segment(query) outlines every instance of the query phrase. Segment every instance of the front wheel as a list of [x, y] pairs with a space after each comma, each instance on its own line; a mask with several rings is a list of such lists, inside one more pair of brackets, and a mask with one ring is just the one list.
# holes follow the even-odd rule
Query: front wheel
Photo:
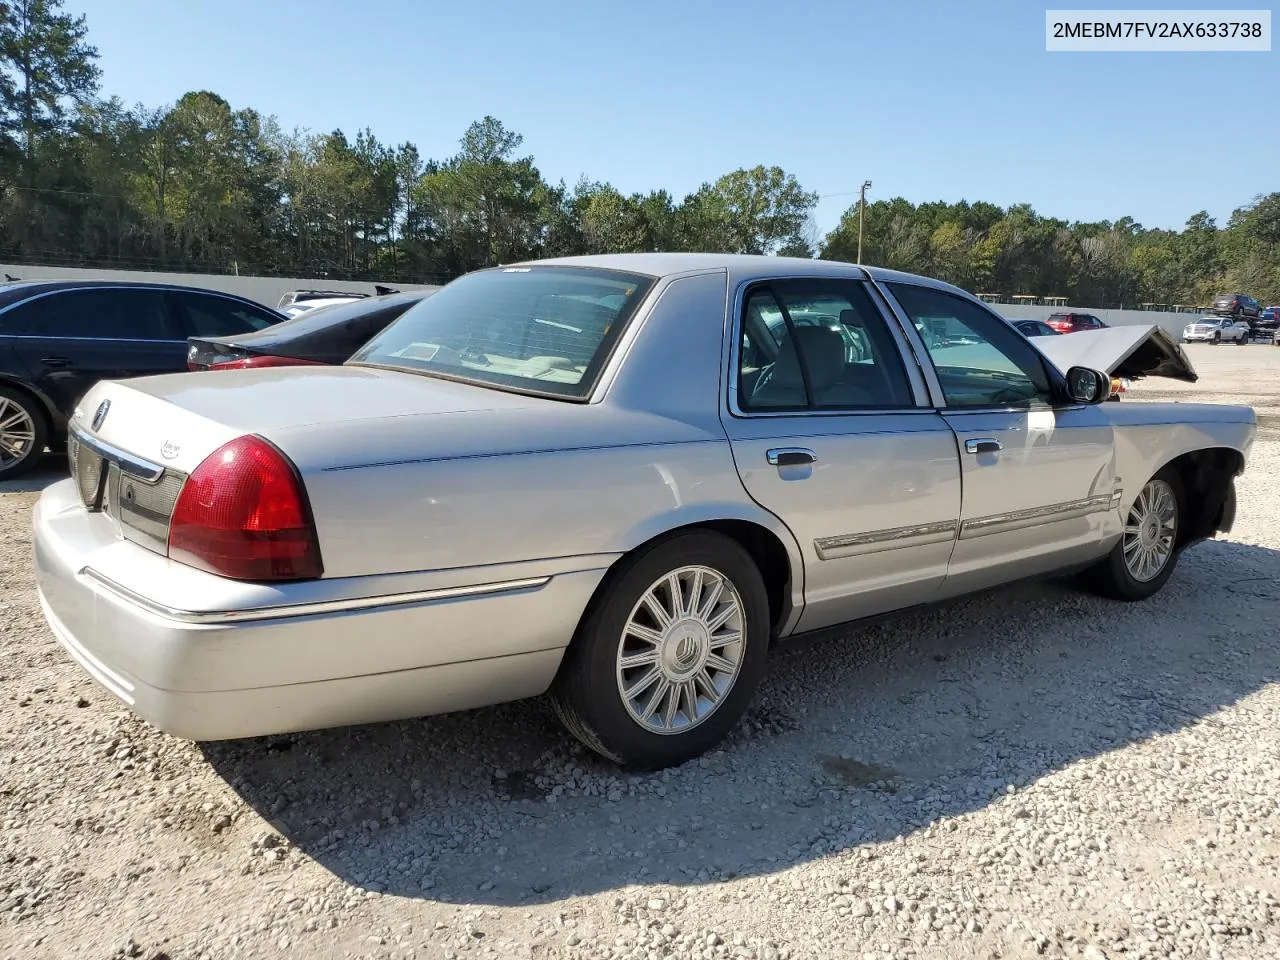
[[676, 535], [628, 558], [610, 576], [583, 618], [552, 689], [551, 701], [564, 726], [590, 749], [629, 768], [656, 769], [676, 765], [698, 756], [719, 743], [739, 721], [765, 672], [770, 631], [768, 601], [763, 579], [751, 556], [736, 542], [707, 530]]
[[1175, 470], [1167, 467], [1145, 484], [1129, 510], [1121, 538], [1106, 558], [1090, 571], [1093, 589], [1113, 599], [1129, 601], [1146, 599], [1159, 591], [1172, 575], [1178, 560], [1177, 547], [1184, 502], [1182, 486]]

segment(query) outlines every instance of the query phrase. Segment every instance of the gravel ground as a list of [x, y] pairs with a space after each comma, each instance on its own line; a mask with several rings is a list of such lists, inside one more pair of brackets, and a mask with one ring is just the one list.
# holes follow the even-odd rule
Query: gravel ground
[[39, 487], [59, 477], [55, 463], [29, 481], [0, 487], [0, 957], [34, 958], [357, 957], [759, 958], [1280, 957], [1280, 643], [1280, 511], [1280, 350], [1191, 347], [1201, 384], [1141, 383], [1132, 397], [1253, 403], [1263, 422], [1232, 535], [1189, 551], [1162, 596], [1141, 606], [1106, 603], [1057, 584], [1018, 587], [851, 632], [845, 638], [782, 648], [747, 724], [720, 752], [664, 775], [624, 776], [572, 746], [540, 702], [426, 720], [202, 747], [161, 736], [134, 719], [63, 655], [41, 621], [29, 563], [29, 513]]

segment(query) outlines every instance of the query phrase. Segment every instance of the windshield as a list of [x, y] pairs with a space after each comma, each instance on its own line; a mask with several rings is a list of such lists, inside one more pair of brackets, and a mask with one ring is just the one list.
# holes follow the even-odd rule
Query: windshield
[[477, 272], [458, 279], [406, 312], [348, 361], [365, 365], [388, 366], [510, 389], [576, 399], [587, 398], [625, 324], [654, 283], [652, 278], [601, 269], [539, 266], [499, 268]]

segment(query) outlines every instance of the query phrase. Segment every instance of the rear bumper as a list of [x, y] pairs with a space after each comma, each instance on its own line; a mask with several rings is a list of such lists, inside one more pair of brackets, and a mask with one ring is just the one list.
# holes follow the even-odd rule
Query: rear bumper
[[[70, 655], [104, 688], [158, 729], [191, 740], [219, 740], [406, 718], [472, 708], [541, 694], [550, 685], [581, 613], [605, 570], [590, 569], [516, 580], [480, 582], [470, 587], [363, 598], [350, 596], [349, 584], [340, 600], [246, 610], [175, 611], [94, 568], [102, 534], [91, 528], [94, 519], [76, 504], [70, 480], [47, 489], [34, 513], [34, 556], [42, 610], [53, 633]], [[154, 575], [146, 593], [165, 595]], [[179, 568], [173, 575], [190, 578], [190, 568]]]

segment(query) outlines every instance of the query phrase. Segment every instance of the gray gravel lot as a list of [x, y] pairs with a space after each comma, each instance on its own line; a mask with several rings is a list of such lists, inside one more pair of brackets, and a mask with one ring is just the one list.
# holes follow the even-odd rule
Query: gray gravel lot
[[1202, 383], [1143, 382], [1125, 403], [1150, 398], [1252, 403], [1262, 424], [1231, 537], [1192, 549], [1161, 596], [1138, 606], [1103, 602], [1058, 584], [1017, 587], [849, 632], [845, 638], [782, 648], [746, 726], [714, 756], [661, 775], [623, 775], [572, 746], [541, 702], [410, 722], [201, 747], [158, 734], [134, 719], [63, 654], [41, 621], [29, 563], [29, 514], [39, 487], [60, 477], [56, 463], [27, 481], [0, 485], [0, 957], [318, 957], [760, 958], [1280, 957], [1280, 424], [1280, 348], [1188, 347]]

